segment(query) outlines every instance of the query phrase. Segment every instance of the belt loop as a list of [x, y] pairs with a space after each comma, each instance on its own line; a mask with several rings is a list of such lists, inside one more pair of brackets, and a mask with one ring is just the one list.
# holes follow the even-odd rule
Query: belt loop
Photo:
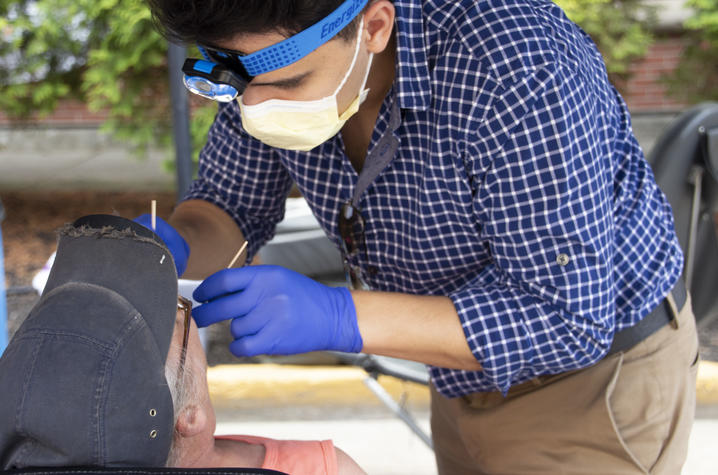
[[666, 296], [666, 300], [672, 317], [670, 321], [671, 326], [675, 329], [679, 329], [679, 324], [678, 319], [679, 311], [674, 297], [672, 291]]

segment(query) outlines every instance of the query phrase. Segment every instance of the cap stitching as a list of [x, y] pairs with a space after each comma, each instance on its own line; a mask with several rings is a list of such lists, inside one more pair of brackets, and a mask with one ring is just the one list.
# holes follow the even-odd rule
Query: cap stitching
[[[87, 343], [101, 348], [103, 352], [108, 354], [112, 352], [112, 346], [108, 345], [103, 342], [87, 336], [73, 332], [61, 330], [46, 330], [30, 328], [28, 330], [36, 331], [40, 335], [47, 336], [70, 337], [82, 340]], [[20, 339], [31, 338], [35, 338], [27, 336]]]
[[[19, 411], [17, 412], [16, 421], [16, 431], [29, 440], [18, 453], [16, 460], [27, 466], [26, 460], [33, 460], [27, 455], [33, 447], [38, 443], [24, 431], [20, 429], [21, 426], [20, 415], [24, 413], [23, 408], [26, 396], [30, 394], [29, 381], [32, 377], [37, 360], [37, 356], [46, 340], [46, 338], [39, 338], [35, 336], [22, 336], [19, 340], [40, 340], [33, 350], [31, 370], [26, 373], [26, 381], [23, 385], [23, 396]], [[43, 336], [62, 339], [73, 338], [78, 343], [86, 345], [100, 350], [98, 353], [103, 356], [103, 361], [101, 371], [101, 375], [96, 386], [96, 394], [100, 386], [101, 388], [104, 383], [104, 377], [106, 370], [107, 362], [112, 360], [111, 356], [113, 352], [112, 347], [96, 340], [76, 333], [64, 331], [58, 331], [40, 330], [36, 333]], [[100, 456], [98, 452], [98, 446], [93, 448], [94, 460], [100, 460]], [[100, 420], [98, 410], [97, 401], [95, 405], [95, 420]], [[101, 444], [102, 438], [102, 430], [97, 435]], [[138, 313], [134, 309], [133, 313]]]
[[[30, 384], [31, 376], [34, 372], [35, 367], [40, 349], [45, 341], [40, 340], [33, 350], [31, 362], [31, 366], [27, 372], [23, 384], [23, 393], [19, 409], [16, 416], [16, 431], [26, 437], [29, 435], [22, 429], [21, 415], [24, 414], [24, 405], [26, 401], [26, 398], [29, 393], [28, 387]], [[24, 444], [20, 450], [16, 459], [19, 462], [24, 464], [25, 457], [30, 449], [30, 444]]]
[[95, 460], [103, 466], [106, 462], [106, 448], [104, 434], [104, 429], [105, 425], [100, 413], [104, 402], [105, 404], [108, 396], [103, 397], [103, 393], [106, 393], [105, 388], [105, 384], [107, 379], [108, 367], [112, 359], [108, 353], [108, 357], [103, 360], [100, 366], [100, 373], [98, 376], [98, 383], [95, 388], [94, 403], [94, 412], [93, 423], [95, 431], [95, 435], [97, 442], [93, 448]]
[[99, 413], [101, 407], [105, 407], [105, 412], [104, 416], [106, 416], [107, 400], [109, 397], [109, 391], [105, 384], [106, 378], [111, 378], [120, 349], [124, 348], [124, 342], [142, 328], [148, 327], [141, 315], [136, 309], [131, 311], [132, 318], [123, 328], [119, 334], [114, 346], [109, 353], [107, 358], [104, 363], [100, 380], [95, 397], [96, 403], [95, 407], [98, 424], [98, 450], [101, 446], [101, 456], [99, 453], [97, 459], [102, 464], [106, 463], [108, 450], [107, 451], [105, 432], [105, 421], [106, 417], [101, 417]]
[[[120, 294], [110, 290], [112, 298], [123, 301], [128, 307], [128, 314], [130, 318], [116, 335], [112, 345], [76, 332], [59, 329], [55, 330], [43, 329], [39, 327], [29, 327], [22, 332], [34, 331], [36, 335], [60, 338], [72, 338], [83, 344], [96, 348], [103, 357], [99, 370], [92, 409], [93, 413], [93, 431], [97, 442], [92, 449], [94, 459], [98, 464], [103, 465], [107, 462], [108, 456], [107, 440], [105, 436], [105, 422], [106, 409], [101, 415], [101, 408], [106, 408], [108, 399], [110, 394], [106, 384], [111, 377], [117, 359], [117, 355], [124, 346], [125, 342], [143, 328], [151, 329], [142, 316], [126, 298]], [[45, 305], [55, 294], [79, 287], [87, 287], [92, 289], [109, 290], [95, 284], [88, 283], [68, 282], [57, 287], [42, 296], [42, 301], [33, 312]], [[37, 344], [34, 349], [32, 364], [33, 371], [41, 345]], [[25, 453], [31, 448], [26, 444], [18, 455], [24, 457], [19, 459], [25, 463]], [[22, 339], [40, 339], [43, 343], [45, 339], [27, 335], [17, 335]], [[23, 405], [25, 396], [29, 393], [27, 381], [23, 386]], [[26, 376], [26, 380], [31, 378], [32, 370]], [[24, 432], [16, 431], [26, 436]]]

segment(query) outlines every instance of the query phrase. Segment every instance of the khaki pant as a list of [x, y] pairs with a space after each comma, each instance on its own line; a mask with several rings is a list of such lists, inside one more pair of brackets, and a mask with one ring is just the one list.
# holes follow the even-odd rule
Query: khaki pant
[[695, 410], [696, 377], [698, 364], [698, 344], [694, 318], [689, 297], [678, 317], [678, 330], [669, 324], [624, 353], [617, 353], [588, 368], [545, 380], [526, 390], [526, 384], [504, 398], [498, 393], [478, 393], [451, 399], [441, 396], [432, 386], [432, 411], [431, 424], [439, 473], [443, 475], [479, 474], [672, 474], [679, 474], [686, 457], [688, 441]]

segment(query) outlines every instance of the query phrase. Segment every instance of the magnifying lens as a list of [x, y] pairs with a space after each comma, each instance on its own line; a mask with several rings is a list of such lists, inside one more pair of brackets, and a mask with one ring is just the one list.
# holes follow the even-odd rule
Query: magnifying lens
[[235, 99], [243, 92], [247, 85], [247, 81], [224, 65], [209, 61], [189, 58], [185, 60], [182, 70], [184, 73], [183, 81], [188, 90], [203, 97], [220, 102], [229, 102]]

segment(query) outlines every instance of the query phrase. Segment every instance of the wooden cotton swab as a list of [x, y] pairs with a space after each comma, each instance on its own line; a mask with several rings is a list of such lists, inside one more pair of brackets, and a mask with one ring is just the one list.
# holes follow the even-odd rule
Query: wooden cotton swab
[[247, 246], [249, 241], [245, 241], [244, 243], [237, 252], [227, 267], [227, 269], [231, 268], [235, 263]]
[[151, 221], [152, 231], [156, 230], [156, 200], [152, 200], [151, 203]]

